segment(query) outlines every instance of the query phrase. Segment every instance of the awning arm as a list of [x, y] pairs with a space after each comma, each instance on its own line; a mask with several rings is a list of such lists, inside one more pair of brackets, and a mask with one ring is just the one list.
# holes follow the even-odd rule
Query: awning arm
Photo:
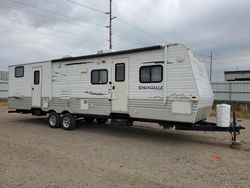
[[164, 60], [163, 75], [163, 93], [164, 91], [163, 95], [163, 99], [165, 105], [167, 101], [167, 72], [168, 56], [168, 45], [165, 45], [164, 50]]

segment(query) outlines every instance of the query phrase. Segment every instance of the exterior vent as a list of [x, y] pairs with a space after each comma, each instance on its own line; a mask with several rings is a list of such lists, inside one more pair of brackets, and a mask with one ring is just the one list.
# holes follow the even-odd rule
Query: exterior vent
[[112, 51], [111, 49], [107, 49], [105, 50], [101, 50], [97, 51], [97, 54], [101, 54], [113, 52]]
[[66, 90], [61, 90], [60, 100], [61, 99], [70, 99], [70, 91]]
[[61, 58], [63, 59], [72, 57], [74, 56], [68, 55], [66, 55]]

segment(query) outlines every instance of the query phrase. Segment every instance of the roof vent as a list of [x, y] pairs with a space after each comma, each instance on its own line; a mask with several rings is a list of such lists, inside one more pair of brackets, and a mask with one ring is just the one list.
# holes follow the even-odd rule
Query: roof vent
[[63, 59], [73, 57], [70, 55], [65, 55], [61, 58]]
[[97, 54], [101, 54], [113, 52], [112, 51], [111, 49], [107, 49], [105, 50], [101, 50], [97, 51]]

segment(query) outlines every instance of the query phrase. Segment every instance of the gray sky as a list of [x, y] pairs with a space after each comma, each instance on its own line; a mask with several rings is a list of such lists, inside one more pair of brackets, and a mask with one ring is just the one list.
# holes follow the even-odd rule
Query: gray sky
[[[114, 14], [117, 18], [113, 21], [114, 28], [113, 29], [114, 50], [126, 49], [166, 43], [182, 43], [193, 50], [195, 53], [207, 62], [211, 50], [213, 51], [214, 59], [213, 80], [223, 80], [223, 70], [238, 70], [250, 69], [250, 0], [244, 0], [163, 0], [113, 0], [113, 10]], [[91, 10], [68, 1], [74, 1], [104, 12], [108, 11], [108, 0], [0, 0], [0, 70], [7, 70], [8, 65], [59, 58], [66, 55], [82, 55], [96, 52], [101, 49], [106, 49], [108, 46], [108, 31], [104, 26], [108, 24], [108, 17], [103, 13]]]

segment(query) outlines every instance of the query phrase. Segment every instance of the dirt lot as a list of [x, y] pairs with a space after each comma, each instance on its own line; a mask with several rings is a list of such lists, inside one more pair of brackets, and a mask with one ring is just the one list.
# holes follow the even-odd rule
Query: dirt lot
[[230, 135], [226, 133], [203, 133], [185, 132], [147, 128], [141, 127], [149, 124], [137, 123], [137, 126], [128, 129], [109, 125], [79, 125], [77, 130], [68, 132], [61, 129], [53, 129], [49, 128], [45, 118], [33, 117], [29, 115], [8, 114], [7, 109], [2, 107], [0, 110], [0, 188], [11, 187], [113, 187], [250, 187], [250, 120], [242, 120], [241, 125], [244, 125], [247, 129], [243, 131], [239, 138], [242, 142], [242, 149], [230, 149]]

